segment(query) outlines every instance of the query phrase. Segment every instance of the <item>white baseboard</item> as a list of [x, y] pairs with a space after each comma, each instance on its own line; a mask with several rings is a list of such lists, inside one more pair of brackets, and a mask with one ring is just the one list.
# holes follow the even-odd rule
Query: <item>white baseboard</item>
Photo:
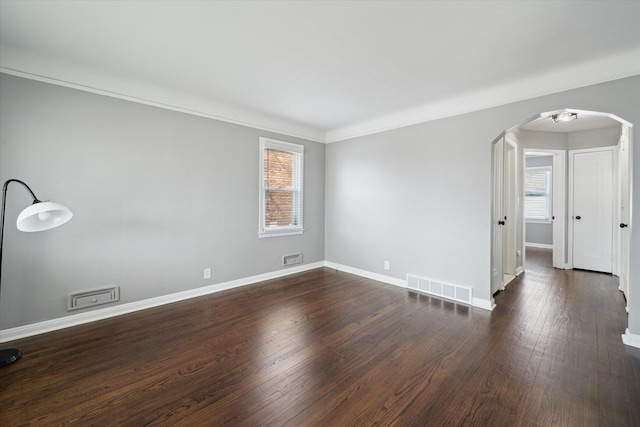
[[493, 298], [492, 300], [488, 300], [480, 298], [474, 297], [473, 300], [472, 304], [475, 308], [476, 307], [490, 311], [494, 311], [493, 310], [496, 306], [497, 305], [493, 302]]
[[525, 242], [525, 246], [528, 247], [538, 248], [547, 249], [553, 249], [553, 245], [552, 244], [548, 244], [536, 243]]
[[[403, 288], [407, 288], [406, 280], [380, 274], [336, 263], [324, 261], [284, 269], [230, 281], [138, 301], [100, 309], [89, 312], [75, 314], [59, 318], [3, 330], [0, 330], [0, 343], [11, 341], [53, 331], [84, 324], [142, 310], [185, 300], [218, 292], [277, 278], [321, 267], [326, 267], [396, 286]], [[495, 306], [492, 300], [486, 300], [481, 298], [473, 297], [472, 306], [491, 311]]]
[[630, 346], [638, 348], [640, 348], [640, 335], [630, 333], [628, 327], [623, 335], [622, 333], [622, 340], [624, 344]]
[[324, 261], [284, 269], [240, 279], [161, 296], [101, 309], [89, 312], [76, 314], [60, 318], [17, 327], [0, 331], [0, 343], [36, 335], [109, 318], [171, 303], [185, 300], [218, 292], [289, 275], [326, 266]]
[[364, 270], [332, 262], [325, 261], [325, 265], [326, 267], [352, 274], [362, 277], [378, 281], [400, 287], [404, 288], [408, 287], [407, 286], [406, 280], [371, 272]]
[[[362, 277], [405, 288], [407, 288], [407, 284], [406, 280], [383, 275], [352, 267], [336, 263], [325, 261], [325, 266], [334, 269], [356, 275]], [[472, 306], [491, 311], [495, 306], [491, 301], [480, 298], [474, 297], [472, 299]]]
[[523, 266], [519, 266], [518, 268], [517, 266], [515, 273], [516, 277], [523, 273], [525, 271]]

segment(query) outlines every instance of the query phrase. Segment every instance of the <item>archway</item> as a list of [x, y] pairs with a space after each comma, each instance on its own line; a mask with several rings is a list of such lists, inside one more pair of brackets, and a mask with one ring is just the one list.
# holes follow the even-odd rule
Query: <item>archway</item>
[[[592, 131], [602, 126], [602, 122], [609, 122], [618, 127], [618, 137], [615, 143], [615, 154], [617, 162], [615, 181], [615, 190], [613, 240], [613, 274], [620, 278], [620, 289], [628, 300], [630, 292], [637, 291], [630, 288], [628, 279], [631, 224], [630, 207], [632, 203], [632, 149], [631, 132], [632, 124], [610, 113], [580, 110], [567, 108], [559, 110], [540, 113], [502, 132], [492, 143], [492, 200], [491, 287], [492, 291], [491, 302], [495, 307], [495, 294], [506, 286], [511, 261], [505, 257], [505, 248], [515, 243], [504, 239], [513, 239], [512, 233], [507, 230], [509, 226], [517, 231], [515, 244], [516, 250], [516, 276], [524, 272], [525, 248], [524, 193], [523, 189], [524, 173], [524, 150], [526, 143], [517, 135], [528, 129], [538, 129], [557, 125], [552, 118], [565, 116], [579, 119], [572, 121], [570, 127], [565, 127], [564, 133]], [[554, 268], [572, 268], [571, 251], [572, 238], [569, 218], [571, 207], [564, 205], [565, 200], [564, 195], [559, 196], [560, 191], [554, 191], [555, 195], [552, 218], [554, 247]], [[554, 165], [561, 175], [566, 177], [567, 165], [566, 156], [575, 145], [568, 144], [563, 146], [548, 145], [532, 148], [554, 152]], [[517, 147], [517, 154], [515, 178], [509, 171], [511, 160], [504, 155], [509, 151], [504, 148], [514, 143]], [[568, 190], [568, 180], [558, 179], [557, 184]], [[517, 190], [517, 197], [510, 197], [507, 192], [515, 186]]]

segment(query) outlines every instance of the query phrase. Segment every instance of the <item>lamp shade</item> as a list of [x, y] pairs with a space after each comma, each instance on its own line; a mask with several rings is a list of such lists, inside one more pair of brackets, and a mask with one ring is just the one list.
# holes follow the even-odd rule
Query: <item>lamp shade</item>
[[62, 205], [52, 202], [38, 202], [27, 207], [20, 213], [17, 219], [17, 227], [20, 231], [27, 232], [35, 232], [47, 230], [62, 225], [71, 219], [73, 215], [69, 209]]

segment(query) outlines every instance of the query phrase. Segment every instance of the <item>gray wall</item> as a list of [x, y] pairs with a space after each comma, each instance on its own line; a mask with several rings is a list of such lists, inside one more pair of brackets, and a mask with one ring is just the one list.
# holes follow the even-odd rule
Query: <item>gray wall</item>
[[[76, 213], [72, 222], [46, 233], [20, 234], [10, 224], [29, 201], [25, 191], [12, 187], [9, 192], [0, 320], [3, 329], [66, 315], [66, 294], [74, 290], [115, 284], [122, 287], [124, 303], [280, 269], [282, 254], [303, 251], [307, 262], [326, 260], [403, 279], [407, 271], [452, 283], [473, 285], [478, 298], [490, 299], [491, 143], [503, 131], [544, 111], [572, 108], [613, 113], [637, 125], [640, 121], [640, 76], [628, 78], [345, 141], [325, 146], [312, 142], [4, 75], [0, 77], [0, 177], [26, 180], [42, 199], [50, 198], [67, 205]], [[258, 136], [305, 143], [305, 235], [257, 239]], [[640, 334], [640, 262], [640, 234], [632, 230], [629, 325], [631, 333]], [[634, 225], [640, 216], [640, 149], [634, 151]], [[204, 282], [201, 269], [213, 266], [214, 278]], [[383, 260], [390, 260], [391, 270], [383, 270]]]
[[568, 133], [567, 150], [584, 149], [608, 146], [615, 146], [618, 144], [621, 133], [621, 126], [614, 126], [605, 128]]
[[549, 245], [550, 247], [553, 243], [553, 227], [551, 223], [543, 222], [525, 222], [525, 240], [527, 244]]
[[[491, 144], [504, 130], [544, 112], [567, 108], [609, 112], [636, 124], [640, 123], [640, 76], [629, 78], [550, 95], [489, 109], [332, 144], [327, 146], [326, 197], [326, 260], [402, 279], [408, 272], [457, 284], [475, 286], [474, 296], [490, 300], [491, 174]], [[630, 302], [630, 329], [632, 333], [640, 334], [640, 263], [632, 261], [631, 283]], [[640, 150], [634, 150], [635, 169], [634, 180], [634, 220], [638, 219], [640, 210]], [[633, 231], [631, 259], [640, 259], [640, 234]], [[382, 269], [385, 258], [392, 263], [389, 272]]]
[[[105, 286], [120, 285], [122, 304], [282, 269], [281, 256], [303, 251], [305, 264], [324, 260], [324, 197], [325, 145], [254, 129], [37, 82], [3, 74], [0, 78], [0, 175], [2, 182], [13, 177], [25, 181], [41, 200], [51, 199], [67, 206], [74, 212], [74, 218], [64, 226], [42, 233], [22, 233], [16, 230], [15, 220], [20, 211], [30, 203], [29, 195], [20, 185], [11, 184], [8, 194], [0, 325], [2, 329], [67, 316], [66, 299], [69, 292]], [[303, 235], [258, 239], [259, 136], [305, 144], [305, 177], [304, 224], [307, 230]], [[204, 267], [213, 267], [213, 279], [203, 280]]]
[[525, 148], [564, 150], [568, 149], [568, 133], [551, 132], [533, 131], [519, 128], [513, 132], [518, 135], [521, 142]]

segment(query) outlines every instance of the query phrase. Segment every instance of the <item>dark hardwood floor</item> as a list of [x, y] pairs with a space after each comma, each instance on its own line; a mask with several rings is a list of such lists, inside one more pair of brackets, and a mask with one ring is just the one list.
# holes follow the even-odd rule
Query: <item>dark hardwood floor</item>
[[613, 276], [581, 271], [561, 271], [549, 267], [550, 256], [543, 251], [528, 252], [527, 271], [496, 296], [497, 308], [492, 312], [452, 303], [329, 269], [319, 269], [276, 280], [3, 344], [2, 348], [17, 346], [25, 353], [21, 360], [0, 370], [0, 426], [38, 425], [105, 426], [169, 425], [198, 426], [228, 425], [347, 426], [373, 425], [572, 426], [640, 426], [640, 350], [622, 345], [621, 336], [627, 324], [623, 297]]

